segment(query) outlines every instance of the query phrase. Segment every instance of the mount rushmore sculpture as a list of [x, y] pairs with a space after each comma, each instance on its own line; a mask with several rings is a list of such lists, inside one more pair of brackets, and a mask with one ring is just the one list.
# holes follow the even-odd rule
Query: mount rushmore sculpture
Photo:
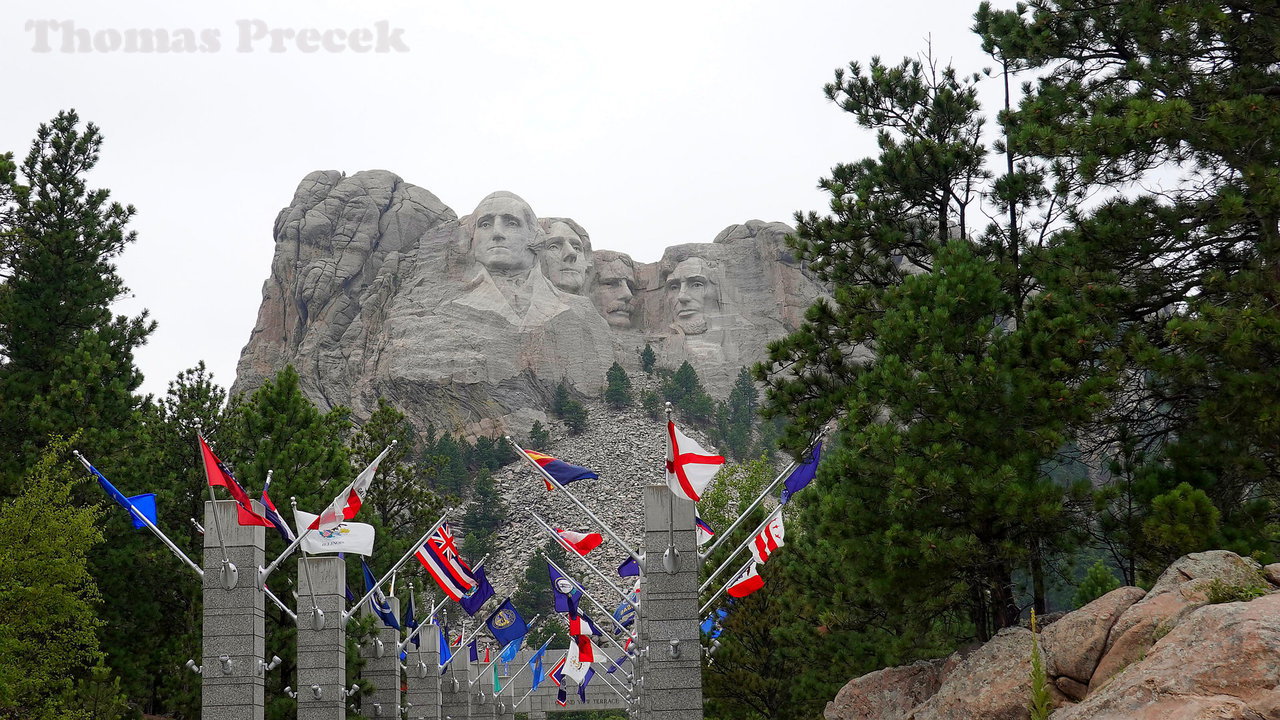
[[366, 171], [347, 176], [335, 170], [308, 174], [275, 222], [275, 253], [256, 324], [240, 358], [234, 392], [251, 391], [288, 363], [299, 371], [304, 392], [323, 409], [342, 404], [367, 417], [382, 396], [419, 424], [472, 435], [522, 432], [545, 415], [553, 389], [561, 380], [590, 397], [603, 392], [606, 371], [615, 360], [632, 373], [639, 372], [639, 351], [649, 343], [662, 367], [675, 368], [688, 359], [714, 396], [724, 397], [740, 369], [764, 359], [766, 343], [796, 328], [807, 308], [824, 291], [791, 255], [783, 240], [790, 227], [756, 220], [726, 228], [710, 243], [688, 243], [667, 248], [657, 263], [639, 263], [623, 253], [595, 249], [586, 229], [568, 217], [539, 217], [528, 203], [511, 192], [493, 192], [461, 219], [431, 193], [385, 171]]

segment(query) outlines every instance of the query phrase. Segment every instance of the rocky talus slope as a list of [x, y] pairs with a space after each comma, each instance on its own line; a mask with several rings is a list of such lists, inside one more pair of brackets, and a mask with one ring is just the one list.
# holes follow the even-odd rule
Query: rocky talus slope
[[[1168, 567], [1150, 591], [1124, 586], [1042, 628], [1039, 639], [1056, 706], [1050, 720], [1207, 720], [1211, 718], [1278, 720], [1280, 711], [1280, 564], [1264, 566], [1225, 550], [1189, 554]], [[1026, 720], [1030, 701], [1032, 634], [1027, 628], [1008, 628], [984, 645], [968, 654], [882, 670], [851, 680], [825, 708], [827, 720]], [[1263, 594], [1248, 601], [1220, 602], [1243, 590]]]

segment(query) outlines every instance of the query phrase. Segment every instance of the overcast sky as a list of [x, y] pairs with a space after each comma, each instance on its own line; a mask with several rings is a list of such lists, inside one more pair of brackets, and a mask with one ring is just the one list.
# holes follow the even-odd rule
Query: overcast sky
[[[313, 170], [387, 169], [432, 192], [462, 216], [493, 189], [514, 190], [542, 216], [572, 216], [590, 232], [595, 247], [624, 251], [641, 261], [655, 261], [668, 244], [711, 241], [723, 227], [755, 218], [792, 223], [793, 212], [827, 207], [815, 184], [833, 165], [874, 154], [874, 137], [822, 96], [835, 68], [878, 55], [891, 62], [923, 51], [930, 37], [935, 57], [970, 72], [989, 64], [969, 28], [977, 3], [962, 0], [650, 2], [304, 1], [191, 3], [6, 0], [0, 12], [0, 60], [6, 69], [6, 99], [0, 112], [0, 149], [24, 156], [39, 124], [67, 107], [100, 126], [107, 141], [90, 186], [110, 188], [113, 199], [136, 206], [138, 239], [117, 262], [133, 296], [117, 310], [133, 314], [147, 307], [160, 326], [137, 356], [147, 392], [162, 394], [178, 372], [204, 359], [219, 383], [228, 387], [255, 320], [273, 251], [272, 223], [303, 177]], [[193, 36], [197, 52], [126, 52], [130, 36], [144, 29], [165, 29], [174, 43]]]

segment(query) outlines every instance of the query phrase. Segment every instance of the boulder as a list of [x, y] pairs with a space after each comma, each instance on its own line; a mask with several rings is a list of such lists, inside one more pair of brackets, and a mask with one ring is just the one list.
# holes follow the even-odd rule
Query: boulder
[[1145, 598], [1129, 607], [1114, 624], [1104, 653], [1089, 681], [1091, 694], [1124, 668], [1142, 659], [1154, 643], [1176, 626], [1184, 616], [1208, 602], [1208, 589], [1214, 581], [1234, 586], [1258, 585], [1261, 581], [1261, 569], [1256, 562], [1227, 551], [1210, 551], [1183, 556], [1163, 573]]
[[908, 666], [888, 668], [853, 679], [840, 690], [835, 699], [827, 704], [824, 713], [825, 720], [902, 720], [918, 705], [934, 694], [940, 686], [944, 676], [959, 663], [958, 654], [949, 658], [930, 661], [919, 661]]
[[[934, 695], [905, 716], [904, 720], [1026, 720], [1031, 687], [1030, 677], [1032, 645], [1032, 631], [1019, 627], [1003, 629], [991, 640], [967, 657], [948, 675]], [[1056, 706], [1067, 703], [1067, 699], [1051, 686]]]
[[1113, 625], [1129, 607], [1143, 599], [1147, 593], [1138, 587], [1122, 587], [1108, 593], [1045, 627], [1041, 634], [1041, 644], [1045, 650], [1047, 675], [1054, 678], [1065, 677], [1087, 686], [1106, 647]]
[[1263, 567], [1263, 575], [1268, 582], [1275, 586], [1280, 586], [1280, 563], [1273, 563]]
[[1179, 623], [1147, 650], [1145, 657], [1116, 673], [1101, 688], [1093, 688], [1082, 703], [1055, 711], [1051, 720], [1098, 720], [1118, 718], [1141, 720], [1188, 720], [1206, 718], [1248, 718], [1260, 720], [1280, 720], [1280, 592], [1249, 601], [1202, 606], [1183, 613]]

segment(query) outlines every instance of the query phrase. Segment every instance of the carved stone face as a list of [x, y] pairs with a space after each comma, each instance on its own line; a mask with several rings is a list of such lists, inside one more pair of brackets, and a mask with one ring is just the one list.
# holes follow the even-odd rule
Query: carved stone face
[[602, 315], [611, 327], [618, 329], [630, 328], [632, 323], [632, 304], [635, 282], [633, 269], [620, 259], [598, 264], [592, 291], [592, 300]]
[[667, 278], [665, 288], [667, 300], [671, 308], [672, 324], [688, 335], [705, 333], [708, 328], [707, 310], [714, 310], [717, 303], [714, 287], [709, 278], [709, 270], [705, 262], [700, 258], [689, 258], [677, 264]]
[[514, 273], [532, 268], [536, 260], [536, 255], [530, 247], [535, 238], [536, 229], [532, 221], [533, 215], [531, 208], [521, 200], [511, 197], [489, 197], [482, 201], [473, 214], [475, 219], [475, 230], [472, 242], [472, 253], [476, 260], [492, 272], [503, 274]]
[[586, 272], [590, 262], [588, 256], [590, 249], [589, 241], [585, 240], [567, 224], [563, 222], [553, 222], [549, 229], [545, 249], [542, 254], [543, 269], [546, 276], [557, 288], [572, 294], [581, 294], [586, 278]]

